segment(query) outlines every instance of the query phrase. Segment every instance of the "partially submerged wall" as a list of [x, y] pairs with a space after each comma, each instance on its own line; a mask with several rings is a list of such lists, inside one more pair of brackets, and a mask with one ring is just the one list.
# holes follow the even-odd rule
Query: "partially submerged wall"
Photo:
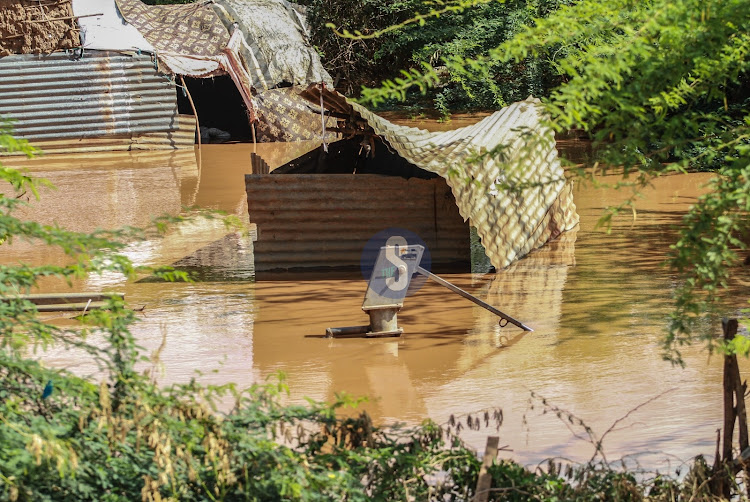
[[[128, 138], [150, 133], [168, 133], [180, 129], [174, 85], [155, 69], [150, 56], [144, 55], [129, 56], [101, 51], [86, 51], [85, 56], [77, 60], [62, 52], [46, 56], [26, 55], [13, 55], [0, 59], [0, 116], [14, 120], [14, 134], [29, 141], [66, 140], [72, 146], [84, 139], [106, 137], [112, 139], [117, 136]], [[163, 142], [177, 142], [177, 137], [172, 135]]]
[[432, 270], [436, 272], [470, 272], [469, 227], [460, 216], [450, 189], [442, 178], [424, 179], [366, 174], [273, 174], [245, 175], [250, 223], [257, 224], [257, 239], [254, 245], [254, 254], [256, 277], [262, 278], [264, 272], [279, 271], [349, 270], [359, 271], [365, 246], [372, 237], [390, 227], [405, 229], [422, 238], [431, 253]]
[[80, 46], [80, 38], [77, 24], [73, 14], [71, 0], [46, 0], [42, 2], [30, 0], [0, 0], [0, 57], [12, 54], [46, 54], [62, 49], [69, 49]]

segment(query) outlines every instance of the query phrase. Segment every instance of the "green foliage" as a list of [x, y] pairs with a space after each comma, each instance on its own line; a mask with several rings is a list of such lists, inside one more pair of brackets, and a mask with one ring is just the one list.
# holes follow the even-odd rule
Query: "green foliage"
[[[678, 240], [673, 247], [668, 262], [682, 280], [676, 295], [676, 307], [664, 346], [666, 357], [680, 363], [679, 345], [695, 340], [695, 321], [719, 303], [740, 250], [747, 249], [750, 203], [750, 72], [750, 3], [743, 0], [652, 0], [638, 3], [630, 0], [582, 0], [536, 18], [513, 37], [474, 58], [461, 54], [444, 57], [443, 62], [449, 72], [475, 81], [476, 70], [543, 59], [555, 68], [559, 82], [542, 102], [549, 116], [547, 125], [559, 132], [576, 129], [586, 132], [594, 143], [595, 158], [571, 173], [597, 184], [596, 174], [615, 172], [623, 177], [615, 186], [631, 188], [632, 196], [609, 209], [600, 223], [608, 224], [614, 214], [625, 208], [629, 209], [652, 177], [690, 170], [714, 170], [717, 174], [710, 193], [702, 198], [683, 219]], [[412, 73], [395, 87], [389, 84], [362, 91], [362, 100], [374, 104], [405, 96], [412, 89], [436, 84], [434, 70]], [[711, 337], [702, 338], [711, 347]]]
[[[445, 115], [457, 109], [495, 109], [515, 100], [524, 99], [530, 94], [541, 95], [554, 83], [555, 77], [549, 65], [542, 59], [532, 57], [519, 62], [500, 62], [456, 70], [442, 62], [446, 58], [473, 58], [510, 38], [535, 16], [543, 16], [569, 1], [565, 0], [516, 0], [503, 2], [488, 0], [463, 0], [431, 3], [418, 0], [383, 2], [376, 0], [330, 2], [323, 0], [297, 0], [307, 6], [313, 41], [323, 53], [323, 63], [349, 93], [353, 93], [363, 85], [372, 85], [384, 81], [394, 93], [390, 96], [413, 103], [420, 102], [426, 107], [440, 110]], [[421, 93], [398, 92], [405, 82], [419, 84], [412, 78], [420, 70], [430, 75], [431, 83], [420, 88]], [[393, 105], [397, 100], [389, 99], [386, 104]]]
[[[454, 436], [458, 426], [441, 427], [431, 422], [409, 429], [375, 427], [366, 414], [341, 418], [341, 408], [357, 403], [343, 396], [332, 404], [280, 406], [283, 381], [240, 390], [231, 385], [206, 387], [195, 381], [162, 389], [139, 365], [148, 364], [129, 329], [135, 317], [118, 298], [110, 299], [109, 310], [91, 312], [79, 326], [67, 329], [41, 322], [32, 304], [17, 295], [29, 291], [40, 277], [57, 276], [68, 280], [112, 269], [129, 277], [143, 271], [116, 253], [133, 240], [163, 229], [170, 219], [157, 221], [151, 230], [125, 229], [82, 234], [15, 218], [23, 192], [36, 195], [39, 182], [13, 169], [0, 168], [0, 175], [12, 191], [0, 196], [0, 239], [27, 239], [64, 250], [71, 260], [64, 266], [0, 266], [0, 494], [8, 500], [429, 500], [466, 500], [472, 497], [479, 469], [477, 458]], [[357, 76], [363, 81], [400, 64], [411, 68], [379, 89], [362, 92], [370, 102], [407, 98], [410, 89], [433, 90], [435, 102], [445, 112], [460, 103], [496, 106], [526, 92], [519, 82], [552, 90], [544, 103], [554, 130], [583, 129], [596, 143], [597, 158], [577, 172], [588, 179], [605, 166], [617, 166], [635, 188], [645, 186], [652, 176], [698, 168], [717, 170], [713, 188], [685, 217], [670, 260], [683, 279], [670, 334], [664, 348], [676, 358], [675, 345], [691, 341], [692, 322], [718, 301], [740, 250], [746, 248], [750, 197], [750, 115], [748, 111], [748, 52], [750, 48], [750, 3], [739, 0], [666, 1], [583, 0], [573, 5], [561, 2], [455, 2], [424, 16], [412, 16], [419, 2], [310, 2], [312, 15], [341, 19], [381, 34], [378, 45], [363, 37], [320, 48], [340, 56], [340, 68], [364, 66], [371, 57], [376, 63], [374, 73]], [[550, 464], [546, 470], [532, 471], [505, 460], [488, 469], [493, 479], [492, 500], [709, 500], [710, 469], [699, 459], [683, 482], [658, 477], [646, 480], [610, 468], [606, 461], [577, 467]], [[47, 369], [31, 353], [52, 343], [87, 352], [103, 369], [99, 385], [63, 371]], [[33, 153], [28, 144], [10, 137], [6, 124], [0, 134], [0, 148]], [[218, 413], [216, 403], [231, 398], [235, 404], [229, 413]], [[184, 280], [186, 276], [167, 269], [155, 272], [171, 280]], [[602, 439], [585, 428], [600, 453]], [[42, 398], [46, 382], [53, 382], [51, 396]], [[386, 27], [399, 24], [404, 29], [393, 32]], [[469, 428], [482, 421], [468, 417]]]
[[[106, 309], [90, 311], [75, 327], [63, 328], [40, 321], [34, 306], [18, 294], [29, 291], [40, 277], [53, 276], [66, 279], [113, 270], [130, 276], [143, 271], [115, 252], [132, 240], [149, 234], [135, 229], [81, 234], [17, 219], [12, 213], [23, 203], [18, 194], [33, 190], [41, 182], [13, 169], [2, 168], [0, 174], [10, 191], [0, 195], [0, 227], [7, 239], [26, 239], [65, 250], [71, 265], [57, 267], [3, 266], [0, 270], [0, 499], [12, 501], [113, 501], [294, 500], [315, 501], [468, 500], [473, 497], [480, 466], [475, 453], [464, 446], [457, 436], [461, 429], [500, 428], [502, 412], [454, 417], [442, 428], [429, 420], [414, 428], [376, 428], [366, 413], [340, 412], [361, 402], [342, 395], [332, 404], [312, 402], [305, 406], [283, 406], [278, 403], [287, 390], [283, 379], [242, 390], [233, 385], [205, 386], [196, 381], [161, 388], [154, 377], [160, 356], [144, 357], [130, 330], [136, 318], [120, 298], [111, 297]], [[530, 471], [511, 461], [501, 461], [488, 469], [492, 479], [491, 500], [646, 500], [675, 500], [675, 493], [702, 494], [669, 479], [636, 483], [632, 475], [611, 469], [608, 465], [590, 463], [580, 467], [550, 464], [547, 470]], [[62, 370], [46, 368], [34, 351], [52, 344], [82, 351], [99, 363], [101, 381], [97, 383]], [[6, 133], [0, 135], [0, 143], [32, 153], [27, 144], [10, 138]], [[168, 280], [186, 280], [186, 276], [167, 269], [153, 271]], [[162, 231], [165, 224], [180, 218], [168, 217], [157, 220], [154, 231]], [[233, 406], [229, 412], [218, 411], [218, 404]]]

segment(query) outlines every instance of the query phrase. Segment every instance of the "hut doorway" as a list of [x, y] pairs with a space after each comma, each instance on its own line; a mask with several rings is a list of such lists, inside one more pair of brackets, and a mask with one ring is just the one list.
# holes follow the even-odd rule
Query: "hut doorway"
[[[194, 102], [203, 134], [203, 142], [225, 142], [229, 141], [246, 142], [252, 142], [252, 135], [245, 106], [241, 96], [234, 83], [228, 75], [207, 78], [196, 78], [186, 77], [185, 82]], [[192, 115], [193, 111], [188, 98], [182, 88], [178, 85], [177, 94], [178, 109], [180, 114]], [[206, 140], [206, 130], [211, 130], [210, 140]], [[218, 133], [213, 129], [228, 133], [228, 137]]]

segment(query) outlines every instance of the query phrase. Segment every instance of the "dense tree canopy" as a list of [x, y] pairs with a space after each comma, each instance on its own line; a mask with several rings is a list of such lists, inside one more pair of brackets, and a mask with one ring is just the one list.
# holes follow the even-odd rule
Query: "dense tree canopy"
[[[436, 7], [419, 0], [403, 0], [396, 2], [384, 2], [377, 0], [344, 0], [332, 3], [326, 0], [296, 0], [307, 7], [313, 42], [321, 51], [324, 63], [338, 82], [340, 89], [348, 94], [358, 94], [361, 85], [374, 85], [399, 75], [399, 70], [420, 67], [424, 64], [433, 65], [441, 75], [440, 83], [420, 99], [415, 95], [412, 105], [434, 108], [445, 114], [457, 109], [493, 109], [514, 101], [526, 98], [529, 94], [540, 95], [559, 82], [557, 75], [545, 59], [533, 56], [516, 61], [490, 61], [469, 75], [441, 63], [444, 58], [470, 58], [478, 56], [512, 37], [536, 17], [542, 17], [571, 0], [513, 0], [505, 2], [462, 2], [443, 5], [441, 17], [427, 16], [423, 23], [408, 24], [397, 30], [387, 29], [408, 20], [418, 12], [428, 12]], [[339, 37], [329, 28], [329, 24], [368, 35], [386, 30], [382, 35], [372, 39]], [[461, 5], [475, 3], [475, 8], [465, 10]]]

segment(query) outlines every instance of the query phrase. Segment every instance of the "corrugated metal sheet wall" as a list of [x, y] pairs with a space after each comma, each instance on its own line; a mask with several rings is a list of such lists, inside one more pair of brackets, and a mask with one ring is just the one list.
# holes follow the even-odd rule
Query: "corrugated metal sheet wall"
[[308, 269], [329, 267], [358, 269], [364, 246], [376, 233], [391, 227], [404, 228], [413, 232], [424, 240], [431, 252], [433, 270], [440, 272], [451, 271], [470, 271], [469, 226], [460, 216], [451, 192], [442, 178], [427, 180], [363, 174], [270, 174], [266, 175], [245, 175], [250, 222], [257, 225], [257, 240], [254, 246], [256, 272], [284, 269]]
[[178, 128], [176, 96], [174, 85], [156, 70], [150, 56], [142, 55], [131, 56], [100, 51], [85, 52], [83, 59], [73, 60], [65, 53], [54, 53], [50, 55], [13, 55], [0, 59], [0, 115], [17, 120], [14, 126], [17, 135], [29, 140], [75, 138], [173, 131]]
[[[192, 155], [195, 145], [196, 121], [194, 116], [180, 115], [178, 119], [179, 129], [173, 131], [118, 135], [110, 135], [91, 138], [77, 138], [33, 140], [32, 145], [47, 154], [59, 154], [105, 152], [146, 150], [151, 151], [162, 150], [166, 151], [179, 150], [189, 150]], [[0, 157], [26, 156], [21, 152], [11, 152], [0, 150]]]

